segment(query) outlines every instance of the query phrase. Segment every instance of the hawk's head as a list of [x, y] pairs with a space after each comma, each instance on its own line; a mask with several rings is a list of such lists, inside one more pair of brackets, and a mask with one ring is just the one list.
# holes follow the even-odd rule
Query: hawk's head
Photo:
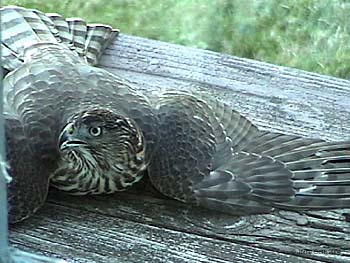
[[119, 115], [107, 110], [94, 109], [81, 112], [71, 118], [62, 130], [59, 139], [58, 146], [62, 157], [58, 168], [55, 172], [51, 180], [52, 184], [59, 189], [67, 191], [73, 194], [90, 194], [111, 193], [115, 191], [127, 189], [127, 187], [140, 180], [142, 176], [142, 170], [146, 169], [145, 156], [145, 146], [144, 137], [134, 121], [128, 118]]

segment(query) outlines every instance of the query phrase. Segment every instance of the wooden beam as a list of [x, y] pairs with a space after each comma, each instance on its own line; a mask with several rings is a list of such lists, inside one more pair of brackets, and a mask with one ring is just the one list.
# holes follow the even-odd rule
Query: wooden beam
[[[39, 253], [64, 258], [71, 262], [256, 262], [350, 262], [350, 210], [344, 210], [301, 213], [282, 211], [271, 214], [241, 217], [235, 217], [185, 205], [165, 198], [153, 190], [146, 180], [130, 191], [109, 196], [83, 197], [73, 197], [57, 192], [51, 192], [47, 205], [37, 215], [11, 229], [11, 242], [20, 248]], [[144, 92], [158, 92], [163, 89], [202, 90], [231, 104], [233, 108], [241, 112], [261, 128], [285, 133], [336, 140], [350, 139], [350, 81], [329, 77], [255, 61], [121, 34], [118, 38], [106, 51], [101, 61], [100, 66], [124, 78]]]
[[350, 81], [283, 67], [261, 62], [224, 55], [217, 53], [152, 40], [129, 36], [121, 34], [118, 38], [106, 51], [101, 61], [100, 65], [110, 71], [123, 77], [142, 90], [156, 92], [162, 89], [169, 89], [202, 90], [231, 104], [233, 108], [241, 112], [260, 127], [271, 130], [310, 137], [323, 138], [333, 140], [350, 139]]

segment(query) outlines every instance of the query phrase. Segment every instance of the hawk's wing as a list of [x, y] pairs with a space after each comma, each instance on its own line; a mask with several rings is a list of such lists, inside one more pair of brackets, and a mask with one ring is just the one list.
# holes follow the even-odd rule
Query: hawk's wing
[[[2, 26], [1, 30], [2, 65], [9, 73], [5, 77], [3, 82], [4, 90], [4, 103], [7, 147], [7, 161], [9, 165], [9, 171], [13, 179], [9, 186], [10, 221], [15, 222], [28, 216], [38, 209], [43, 203], [47, 194], [49, 175], [56, 168], [58, 155], [57, 146], [57, 141], [60, 129], [65, 121], [64, 117], [76, 107], [80, 105], [81, 99], [92, 93], [91, 89], [96, 89], [94, 80], [84, 79], [84, 74], [89, 71], [91, 76], [97, 78], [99, 73], [94, 73], [94, 68], [87, 64], [95, 64], [107, 44], [116, 36], [117, 32], [109, 26], [94, 24], [86, 24], [82, 19], [65, 19], [56, 14], [45, 14], [39, 11], [17, 7], [5, 7], [0, 9]], [[95, 95], [90, 98], [90, 105], [94, 104]], [[105, 88], [113, 89], [115, 84]]]
[[9, 221], [14, 222], [25, 219], [37, 210], [46, 198], [49, 184], [48, 183], [48, 170], [43, 164], [45, 160], [38, 159], [32, 150], [29, 142], [23, 130], [23, 126], [18, 119], [14, 119], [5, 115], [6, 119], [5, 125], [7, 157], [9, 167], [8, 169], [12, 179], [8, 189], [9, 199]]
[[269, 211], [274, 207], [280, 207], [290, 209], [314, 209], [350, 207], [350, 142], [325, 142], [321, 140], [309, 139], [293, 136], [260, 131], [248, 120], [235, 111], [230, 110], [228, 105], [205, 96], [198, 96], [194, 97], [188, 94], [181, 94], [167, 93], [158, 103], [158, 113], [160, 120], [160, 142], [156, 153], [157, 159], [152, 162], [149, 171], [151, 180], [160, 191], [169, 196], [182, 201], [195, 203], [209, 208], [235, 214], [259, 213]]

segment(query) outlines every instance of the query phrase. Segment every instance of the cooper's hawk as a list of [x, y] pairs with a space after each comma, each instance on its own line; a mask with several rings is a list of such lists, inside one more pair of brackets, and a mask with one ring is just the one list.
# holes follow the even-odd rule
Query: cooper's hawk
[[350, 141], [329, 142], [261, 131], [245, 118], [225, 104], [204, 94], [191, 94], [169, 91], [155, 98], [148, 98], [130, 86], [119, 77], [94, 66], [103, 50], [116, 34], [108, 25], [87, 25], [82, 19], [65, 19], [57, 14], [45, 14], [39, 11], [15, 7], [1, 8], [2, 30], [2, 65], [10, 72], [4, 79], [6, 131], [9, 171], [14, 178], [9, 187], [10, 220], [14, 222], [24, 219], [36, 211], [45, 201], [49, 184], [75, 195], [110, 193], [128, 188], [140, 180], [146, 170], [153, 185], [163, 194], [181, 201], [233, 214], [247, 214], [270, 212], [273, 208], [296, 209], [318, 209], [350, 207]]

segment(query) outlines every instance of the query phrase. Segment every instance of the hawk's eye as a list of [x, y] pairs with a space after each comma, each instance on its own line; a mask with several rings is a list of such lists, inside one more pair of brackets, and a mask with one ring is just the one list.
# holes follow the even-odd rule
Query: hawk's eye
[[91, 135], [96, 137], [100, 135], [101, 135], [102, 131], [102, 128], [97, 126], [98, 127], [91, 127], [89, 130], [89, 131]]

